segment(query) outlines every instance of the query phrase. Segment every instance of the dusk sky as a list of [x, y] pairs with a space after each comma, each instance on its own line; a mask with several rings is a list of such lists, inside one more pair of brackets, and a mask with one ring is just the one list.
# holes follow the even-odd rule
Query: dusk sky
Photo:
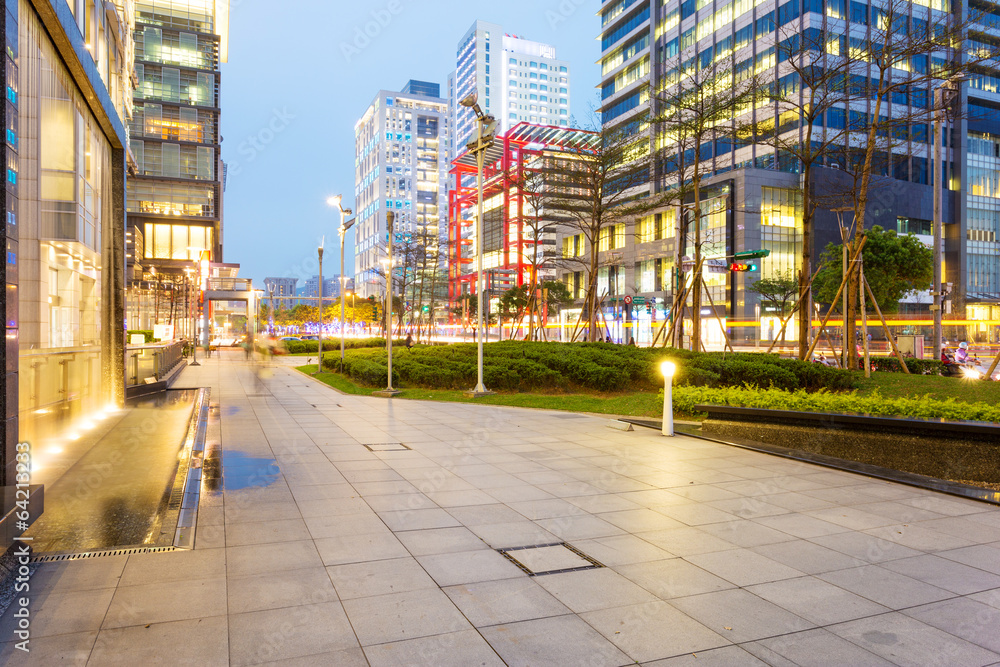
[[[353, 127], [380, 89], [399, 90], [410, 78], [440, 83], [445, 96], [447, 76], [454, 69], [458, 42], [476, 19], [497, 23], [511, 34], [556, 45], [558, 57], [571, 63], [571, 114], [585, 122], [598, 98], [599, 69], [598, 0], [509, 0], [498, 3], [414, 0], [298, 0], [283, 6], [261, 0], [232, 0], [229, 63], [222, 66], [222, 111], [223, 159], [230, 165], [224, 201], [224, 261], [242, 264], [240, 276], [252, 278], [259, 288], [267, 275], [306, 278], [316, 274], [316, 249], [325, 234], [324, 275], [339, 274], [339, 214], [325, 203], [330, 194], [344, 194], [346, 208], [354, 206]], [[349, 274], [353, 269], [353, 231], [347, 237], [346, 260]], [[375, 38], [357, 37], [367, 27]]]

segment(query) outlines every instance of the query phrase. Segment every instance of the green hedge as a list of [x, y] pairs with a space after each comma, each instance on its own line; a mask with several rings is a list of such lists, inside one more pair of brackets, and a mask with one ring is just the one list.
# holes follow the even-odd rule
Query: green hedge
[[[319, 341], [313, 340], [305, 340], [301, 341], [287, 340], [282, 342], [289, 354], [318, 354]], [[366, 339], [345, 339], [345, 349], [385, 348], [385, 339], [379, 338], [370, 338]], [[340, 350], [340, 339], [324, 339], [323, 343], [324, 355], [328, 351]], [[401, 339], [392, 341], [394, 346], [404, 346], [406, 341]]]
[[[939, 375], [943, 369], [943, 364], [937, 360], [923, 360], [912, 358], [906, 358], [905, 361], [908, 368], [912, 374], [928, 375]], [[903, 372], [898, 360], [894, 355], [889, 357], [873, 357], [871, 360], [877, 371], [902, 373]]]
[[968, 420], [990, 422], [1000, 422], [1000, 406], [986, 403], [961, 403], [952, 398], [944, 400], [933, 398], [929, 395], [919, 397], [887, 398], [876, 392], [862, 397], [855, 392], [841, 393], [795, 391], [791, 392], [777, 389], [760, 389], [741, 387], [714, 388], [706, 387], [683, 386], [674, 388], [672, 397], [675, 412], [687, 415], [697, 415], [696, 406], [705, 404], [780, 410], [930, 419], [943, 419], [951, 421]]
[[[851, 373], [817, 364], [781, 359], [774, 355], [746, 354], [696, 353], [661, 348], [651, 349], [600, 343], [550, 343], [506, 341], [486, 345], [484, 349], [484, 382], [492, 389], [510, 391], [551, 391], [581, 389], [603, 392], [652, 391], [664, 384], [659, 364], [667, 358], [679, 364], [676, 384], [698, 386], [759, 386], [785, 389], [838, 390], [854, 388], [854, 377]], [[477, 348], [475, 344], [456, 344], [445, 346], [418, 346], [410, 350], [402, 348], [394, 351], [393, 365], [404, 386], [449, 389], [464, 389], [476, 385], [476, 362]], [[385, 351], [378, 346], [351, 350], [345, 373], [362, 384], [367, 371], [355, 370], [354, 359], [363, 359], [386, 366]], [[339, 366], [339, 355], [324, 354], [323, 367], [334, 370]]]

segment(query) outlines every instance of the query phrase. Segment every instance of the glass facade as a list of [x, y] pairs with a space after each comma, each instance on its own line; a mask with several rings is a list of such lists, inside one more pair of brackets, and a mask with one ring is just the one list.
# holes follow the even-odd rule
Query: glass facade
[[967, 175], [967, 229], [965, 242], [967, 247], [967, 280], [966, 291], [971, 299], [1000, 299], [1000, 244], [997, 239], [1000, 234], [1000, 136], [979, 132], [970, 132], [968, 136]]
[[[45, 27], [28, 2], [20, 2], [18, 41], [17, 149], [20, 163], [16, 179], [19, 194], [15, 214], [17, 235], [19, 355], [18, 385], [21, 440], [42, 441], [75, 416], [96, 414], [114, 400], [105, 365], [115, 350], [104, 345], [105, 329], [113, 326], [108, 309], [106, 279], [115, 264], [111, 255], [115, 236], [123, 233], [123, 220], [115, 217], [113, 194], [125, 175], [114, 172], [111, 143], [54, 46]], [[75, 8], [87, 15], [85, 29], [97, 34], [93, 2]]]
[[760, 260], [761, 278], [776, 278], [783, 275], [795, 275], [801, 265], [802, 233], [802, 196], [800, 191], [780, 188], [763, 187], [761, 202], [761, 228], [762, 248], [772, 251], [768, 257]]

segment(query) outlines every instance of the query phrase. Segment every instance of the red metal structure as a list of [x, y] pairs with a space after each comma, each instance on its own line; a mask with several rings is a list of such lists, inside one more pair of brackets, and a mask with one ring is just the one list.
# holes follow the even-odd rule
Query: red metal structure
[[[597, 133], [576, 129], [540, 125], [522, 122], [496, 138], [494, 144], [484, 155], [483, 202], [502, 194], [501, 237], [501, 262], [489, 268], [513, 271], [515, 287], [531, 282], [531, 263], [525, 261], [526, 253], [541, 240], [525, 238], [525, 190], [517, 185], [526, 183], [526, 175], [532, 171], [530, 163], [541, 164], [536, 158], [571, 158], [591, 152], [600, 138]], [[472, 249], [471, 231], [474, 225], [478, 191], [476, 186], [477, 168], [475, 156], [467, 151], [454, 160], [451, 172], [455, 178], [456, 187], [449, 192], [448, 261], [449, 300], [453, 305], [465, 294], [474, 294], [477, 277]]]

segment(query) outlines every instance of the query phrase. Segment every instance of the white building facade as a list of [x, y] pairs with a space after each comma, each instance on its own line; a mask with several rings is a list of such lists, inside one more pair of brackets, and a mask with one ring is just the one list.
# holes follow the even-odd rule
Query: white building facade
[[384, 293], [387, 244], [386, 212], [392, 210], [395, 214], [396, 244], [407, 243], [436, 244], [446, 231], [450, 156], [449, 100], [441, 97], [439, 84], [411, 80], [401, 92], [381, 90], [355, 126], [356, 213], [355, 282], [359, 298]]
[[459, 152], [475, 133], [475, 116], [472, 110], [459, 106], [458, 102], [474, 92], [484, 113], [492, 115], [499, 121], [499, 132], [505, 132], [521, 121], [568, 128], [570, 103], [570, 63], [558, 59], [554, 46], [507, 34], [499, 24], [476, 21], [458, 44], [456, 68], [449, 82], [454, 123], [455, 150]]

